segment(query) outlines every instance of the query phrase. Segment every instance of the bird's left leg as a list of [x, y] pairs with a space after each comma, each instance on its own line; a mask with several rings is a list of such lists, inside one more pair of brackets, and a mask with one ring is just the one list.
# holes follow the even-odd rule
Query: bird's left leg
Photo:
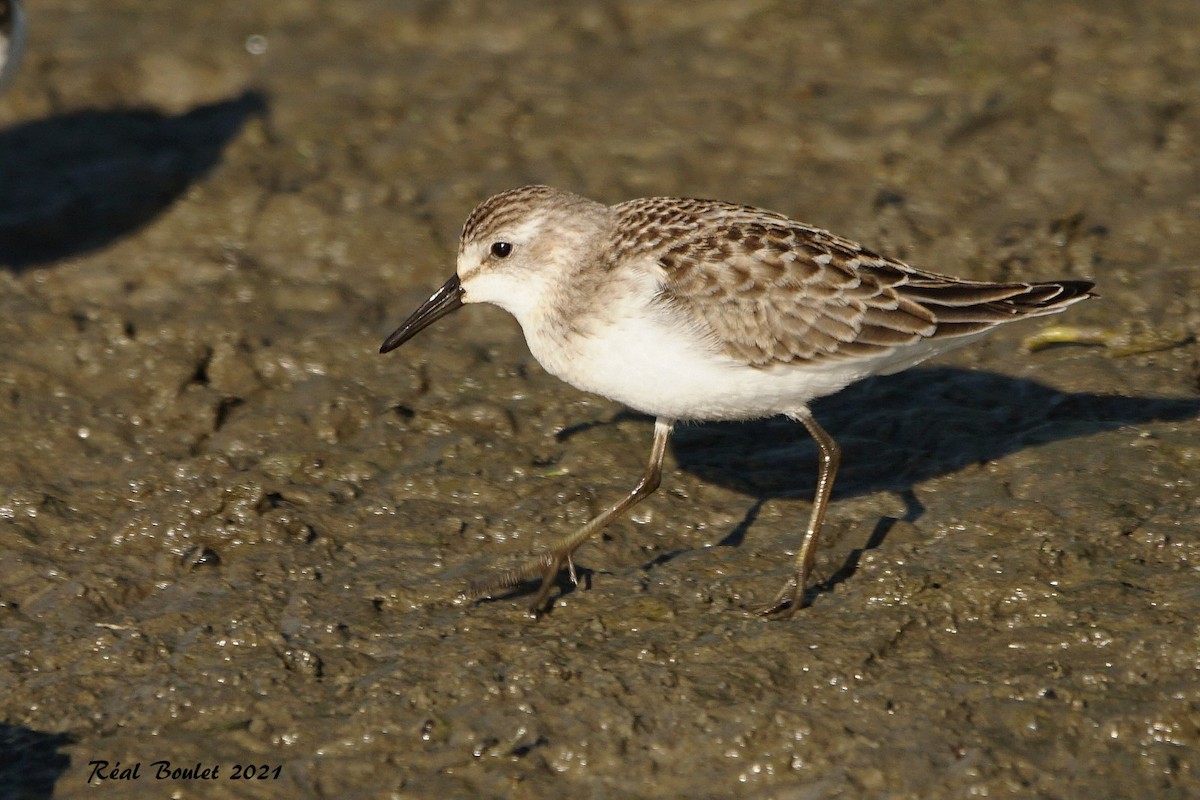
[[467, 592], [468, 596], [479, 597], [491, 594], [537, 576], [541, 577], [541, 586], [530, 607], [530, 614], [536, 616], [542, 611], [554, 583], [555, 578], [565, 564], [570, 569], [572, 580], [575, 581], [574, 566], [571, 560], [573, 552], [598, 531], [604, 528], [658, 488], [661, 478], [662, 465], [675, 420], [661, 417], [655, 420], [654, 436], [649, 460], [643, 474], [628, 495], [572, 533], [558, 539], [534, 561], [525, 567], [508, 571], [495, 578], [472, 583]]

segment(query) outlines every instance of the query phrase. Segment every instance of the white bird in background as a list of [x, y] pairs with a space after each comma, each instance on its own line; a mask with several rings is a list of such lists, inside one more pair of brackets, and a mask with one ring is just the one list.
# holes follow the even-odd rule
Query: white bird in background
[[23, 50], [26, 26], [25, 17], [20, 0], [0, 0], [0, 91], [4, 90], [12, 80], [18, 68]]

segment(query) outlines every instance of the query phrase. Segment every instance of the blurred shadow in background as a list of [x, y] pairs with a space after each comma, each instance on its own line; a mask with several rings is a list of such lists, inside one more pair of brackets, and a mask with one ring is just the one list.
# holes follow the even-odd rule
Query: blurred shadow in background
[[252, 90], [229, 100], [201, 106], [174, 118], [151, 110], [80, 111], [0, 130], [0, 266], [21, 270], [100, 248], [146, 224], [175, 201], [193, 183], [204, 177], [218, 162], [224, 148], [250, 118], [267, 114], [267, 96]]
[[71, 738], [65, 733], [49, 734], [22, 727], [0, 723], [0, 797], [34, 800], [52, 797], [54, 784], [69, 766], [70, 759], [68, 755], [58, 752], [60, 747], [71, 742]]

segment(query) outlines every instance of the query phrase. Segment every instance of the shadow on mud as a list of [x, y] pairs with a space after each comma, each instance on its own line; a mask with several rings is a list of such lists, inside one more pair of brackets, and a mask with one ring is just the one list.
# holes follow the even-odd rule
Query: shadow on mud
[[[912, 488], [922, 482], [974, 464], [986, 463], [1031, 446], [1149, 422], [1188, 419], [1200, 416], [1200, 399], [1166, 399], [1062, 392], [1038, 382], [981, 371], [949, 367], [913, 368], [897, 375], [869, 378], [812, 404], [816, 418], [842, 447], [842, 460], [833, 491], [833, 500], [887, 490], [898, 493], [907, 508], [901, 518], [880, 518], [869, 538], [829, 580], [811, 590], [823, 592], [852, 575], [863, 552], [878, 547], [898, 520], [916, 521], [924, 511]], [[801, 424], [780, 417], [741, 423], [709, 423], [677, 426], [670, 448], [681, 469], [757, 499], [741, 521], [717, 544], [738, 547], [751, 529], [764, 502], [773, 498], [812, 498], [817, 474], [816, 447]], [[558, 438], [567, 440], [581, 431], [609, 420], [581, 424], [563, 431]], [[650, 442], [649, 417], [622, 411], [615, 419], [643, 418], [647, 420], [646, 448]], [[670, 561], [678, 552], [658, 556], [647, 568]]]
[[25, 123], [0, 131], [0, 267], [26, 269], [100, 248], [150, 222], [218, 163], [224, 148], [250, 118], [267, 114], [267, 96], [252, 90], [232, 99], [205, 105], [173, 118], [151, 110], [97, 110], [81, 111]]
[[[1081, 439], [1095, 433], [1141, 423], [1193, 418], [1200, 414], [1200, 399], [1167, 399], [1062, 392], [1032, 380], [952, 367], [916, 368], [896, 375], [868, 379], [813, 404], [814, 415], [843, 448], [842, 464], [834, 488], [833, 499], [890, 490], [902, 497], [907, 510], [900, 519], [913, 523], [924, 512], [912, 489], [918, 483], [971, 465], [985, 463], [1029, 447], [1064, 439]], [[719, 544], [738, 547], [765, 501], [774, 497], [812, 497], [816, 475], [816, 447], [800, 424], [781, 418], [738, 424], [715, 424], [678, 430], [674, 453], [682, 468], [758, 498], [742, 520]], [[898, 518], [884, 517], [877, 522], [869, 538], [832, 577], [809, 592], [827, 591], [853, 574], [863, 553], [881, 545]]]
[[[834, 499], [885, 490], [905, 492], [918, 483], [969, 466], [997, 459], [1028, 447], [1148, 422], [1187, 419], [1200, 415], [1200, 399], [1166, 399], [1062, 392], [1035, 381], [968, 369], [938, 367], [912, 369], [896, 375], [870, 378], [812, 404], [815, 417], [842, 446], [843, 458], [834, 489]], [[672, 450], [681, 467], [706, 479], [759, 498], [810, 496], [816, 475], [815, 446], [801, 425], [781, 417], [745, 423], [715, 423], [677, 428]]]
[[33, 800], [52, 797], [55, 783], [69, 766], [70, 757], [58, 750], [73, 740], [65, 733], [50, 734], [18, 726], [0, 724], [0, 796]]
[[[811, 405], [817, 419], [842, 447], [842, 459], [833, 493], [835, 499], [881, 491], [910, 492], [915, 484], [965, 467], [994, 460], [1027, 447], [1148, 422], [1188, 419], [1200, 416], [1200, 399], [1170, 399], [1062, 392], [1032, 380], [961, 368], [913, 368], [897, 375], [868, 378]], [[782, 417], [747, 422], [678, 424], [670, 446], [679, 467], [712, 482], [763, 500], [779, 497], [810, 497], [816, 477], [816, 447], [802, 425]], [[646, 448], [650, 444], [649, 417], [625, 410], [609, 420], [582, 423], [559, 432], [559, 440], [567, 440], [586, 429], [624, 419], [647, 420]]]

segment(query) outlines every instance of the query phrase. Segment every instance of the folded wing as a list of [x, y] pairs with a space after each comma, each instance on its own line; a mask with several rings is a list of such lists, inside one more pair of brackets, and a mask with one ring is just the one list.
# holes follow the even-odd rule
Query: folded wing
[[626, 229], [641, 232], [621, 246], [643, 251], [661, 272], [659, 301], [681, 310], [727, 354], [752, 366], [885, 357], [905, 347], [931, 352], [955, 346], [951, 339], [978, 334], [1016, 319], [1055, 313], [1088, 296], [1093, 283], [1073, 280], [1030, 283], [992, 283], [963, 280], [922, 271], [873, 253], [848, 240], [769, 212], [713, 201], [663, 201], [651, 198], [616, 207], [627, 219]]

